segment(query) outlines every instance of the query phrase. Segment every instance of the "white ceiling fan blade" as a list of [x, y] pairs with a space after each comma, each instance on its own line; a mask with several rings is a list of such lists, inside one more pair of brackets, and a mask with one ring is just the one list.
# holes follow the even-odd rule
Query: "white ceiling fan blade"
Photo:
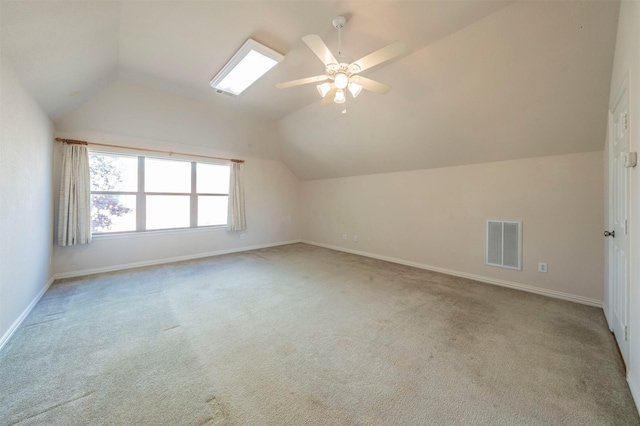
[[336, 87], [332, 87], [322, 100], [321, 105], [324, 106], [331, 104], [334, 100], [337, 89]]
[[331, 63], [338, 63], [336, 59], [330, 51], [326, 45], [318, 35], [313, 34], [305, 36], [301, 38], [316, 55], [322, 62], [325, 66]]
[[402, 41], [398, 41], [369, 54], [353, 63], [356, 64], [360, 67], [360, 72], [375, 66], [381, 63], [403, 54], [406, 50], [406, 46]]
[[312, 83], [320, 82], [328, 79], [327, 75], [320, 75], [318, 76], [304, 78], [290, 81], [276, 84], [276, 87], [281, 89], [301, 85]]
[[361, 76], [359, 76], [357, 83], [361, 85], [364, 89], [376, 93], [380, 94], [384, 94], [388, 93], [391, 89], [391, 87], [387, 85], [378, 82]]

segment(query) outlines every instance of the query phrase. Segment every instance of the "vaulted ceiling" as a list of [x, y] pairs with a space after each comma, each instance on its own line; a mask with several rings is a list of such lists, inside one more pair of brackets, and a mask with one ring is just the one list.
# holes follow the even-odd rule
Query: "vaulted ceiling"
[[[280, 157], [302, 180], [448, 166], [530, 157], [602, 150], [606, 131], [607, 104], [619, 5], [617, 1], [171, 1], [1, 1], [2, 51], [26, 87], [55, 122], [90, 104], [97, 94], [122, 81], [209, 104], [218, 111], [224, 108], [257, 120], [277, 123]], [[337, 49], [337, 32], [330, 23], [340, 13], [349, 19], [342, 33], [343, 54], [356, 59], [399, 39], [407, 44], [407, 54], [368, 71], [364, 75], [394, 87], [387, 96], [364, 92], [356, 99], [347, 101], [347, 115], [336, 105], [322, 107], [314, 84], [277, 90], [276, 83], [323, 73], [323, 66], [300, 38], [307, 34], [318, 34], [335, 53]], [[216, 93], [207, 83], [249, 36], [286, 55], [284, 60], [237, 99]]]

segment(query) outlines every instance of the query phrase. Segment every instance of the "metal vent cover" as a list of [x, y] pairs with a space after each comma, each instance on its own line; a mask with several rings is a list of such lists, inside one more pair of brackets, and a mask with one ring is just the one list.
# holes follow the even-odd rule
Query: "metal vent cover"
[[522, 236], [521, 228], [523, 224], [519, 221], [508, 221], [488, 220], [486, 232], [486, 265], [501, 267], [511, 269], [521, 270]]

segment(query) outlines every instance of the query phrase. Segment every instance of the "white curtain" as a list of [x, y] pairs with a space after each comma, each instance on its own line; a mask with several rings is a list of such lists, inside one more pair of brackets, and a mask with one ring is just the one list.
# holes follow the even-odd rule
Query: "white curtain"
[[229, 198], [228, 201], [228, 213], [227, 230], [232, 231], [241, 231], [247, 228], [245, 212], [244, 189], [242, 172], [243, 168], [243, 163], [236, 162], [232, 162], [230, 172]]
[[90, 181], [88, 151], [86, 146], [74, 144], [65, 144], [63, 148], [62, 176], [60, 192], [58, 227], [58, 245], [63, 246], [82, 244], [87, 244], [91, 242], [91, 222], [90, 217], [91, 213], [90, 200]]

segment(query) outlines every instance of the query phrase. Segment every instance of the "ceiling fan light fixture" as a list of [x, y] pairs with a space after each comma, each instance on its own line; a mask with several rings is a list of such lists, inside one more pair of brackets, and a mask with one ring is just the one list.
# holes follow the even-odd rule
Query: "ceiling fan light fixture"
[[334, 78], [334, 82], [337, 88], [341, 90], [346, 88], [349, 82], [349, 78], [346, 74], [342, 73], [337, 73]]
[[348, 86], [348, 89], [351, 94], [352, 94], [353, 98], [355, 98], [359, 95], [362, 90], [363, 87], [360, 85], [354, 82], [350, 82]]
[[330, 83], [326, 82], [317, 86], [317, 89], [322, 98], [324, 98], [331, 88], [331, 87]]
[[321, 105], [325, 106], [333, 103], [342, 104], [342, 112], [346, 114], [346, 91], [348, 90], [353, 98], [357, 97], [364, 90], [385, 95], [392, 87], [361, 76], [359, 73], [404, 54], [406, 48], [404, 43], [398, 41], [370, 53], [355, 61], [342, 54], [341, 47], [341, 30], [346, 22], [345, 16], [338, 16], [333, 20], [333, 25], [338, 31], [338, 56], [336, 57], [317, 34], [310, 34], [302, 37], [303, 42], [307, 45], [324, 66], [324, 75], [304, 78], [277, 84], [276, 87], [283, 89], [304, 84], [315, 83], [319, 93], [323, 98]]

